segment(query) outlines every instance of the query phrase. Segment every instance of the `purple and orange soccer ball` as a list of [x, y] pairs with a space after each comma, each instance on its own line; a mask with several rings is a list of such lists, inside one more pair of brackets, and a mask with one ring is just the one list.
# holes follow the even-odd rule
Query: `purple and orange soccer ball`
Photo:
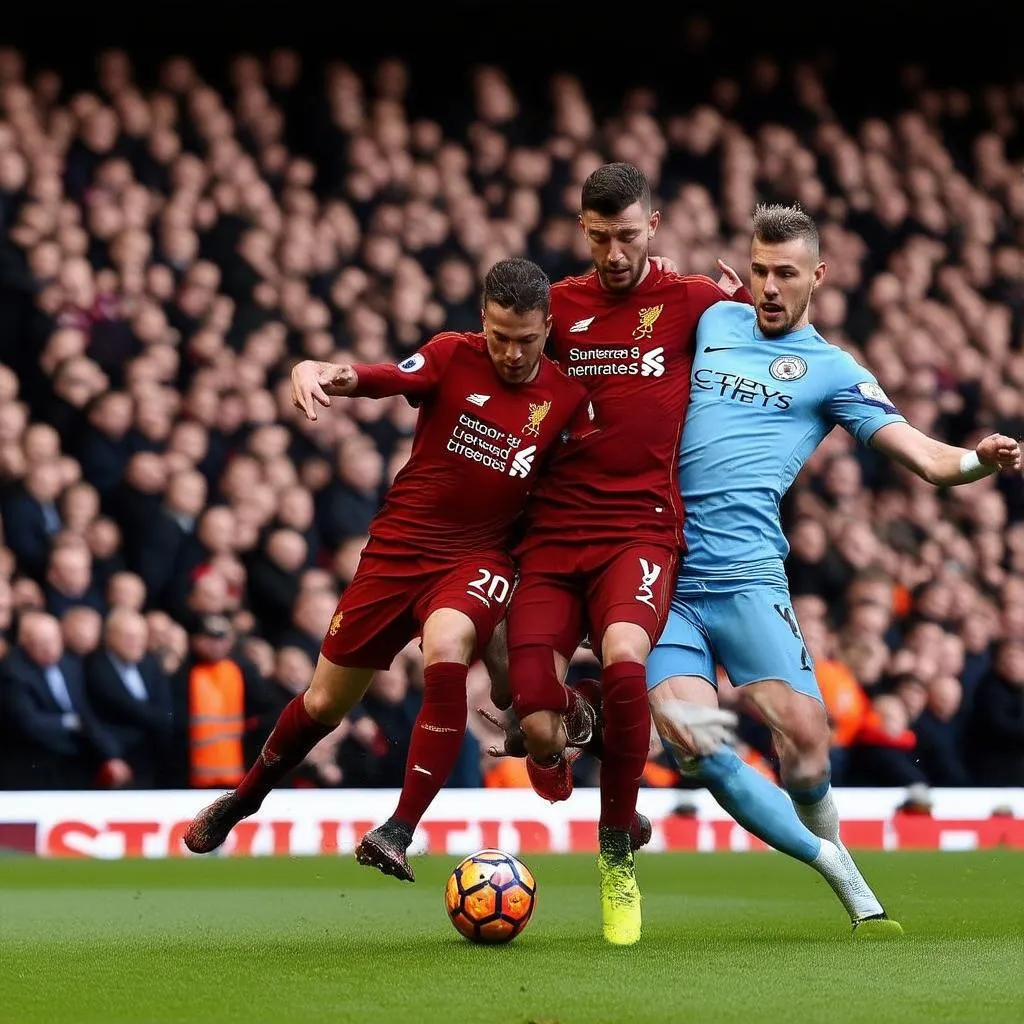
[[499, 944], [511, 941], [525, 928], [533, 913], [536, 903], [536, 883], [532, 872], [519, 860], [499, 850], [485, 849], [465, 858], [454, 869], [448, 879], [445, 891], [445, 903], [448, 914], [455, 928], [470, 941], [483, 944]]

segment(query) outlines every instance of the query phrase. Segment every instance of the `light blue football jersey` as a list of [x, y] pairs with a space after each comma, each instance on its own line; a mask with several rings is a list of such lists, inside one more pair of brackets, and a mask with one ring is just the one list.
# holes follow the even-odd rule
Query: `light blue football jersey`
[[872, 375], [849, 354], [825, 341], [811, 325], [777, 338], [766, 338], [757, 327], [754, 308], [744, 303], [719, 302], [704, 313], [698, 325], [690, 402], [680, 448], [680, 486], [685, 506], [686, 553], [679, 576], [678, 591], [743, 587], [753, 583], [786, 584], [783, 562], [790, 550], [780, 523], [780, 502], [808, 458], [836, 424], [843, 427], [865, 445], [880, 427], [904, 420]]

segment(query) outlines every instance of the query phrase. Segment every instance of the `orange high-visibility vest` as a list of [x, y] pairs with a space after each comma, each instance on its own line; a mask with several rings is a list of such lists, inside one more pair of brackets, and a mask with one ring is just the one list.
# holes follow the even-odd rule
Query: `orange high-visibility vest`
[[234, 788], [244, 776], [243, 746], [245, 698], [244, 678], [240, 667], [229, 658], [218, 662], [194, 665], [189, 675], [190, 786], [198, 788]]

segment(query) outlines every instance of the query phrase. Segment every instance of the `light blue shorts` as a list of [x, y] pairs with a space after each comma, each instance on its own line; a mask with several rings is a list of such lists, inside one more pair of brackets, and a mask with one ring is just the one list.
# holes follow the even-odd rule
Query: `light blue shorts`
[[784, 680], [795, 690], [822, 701], [811, 657], [805, 646], [786, 587], [760, 586], [736, 591], [675, 594], [664, 632], [647, 660], [647, 685], [649, 691], [672, 676], [694, 676], [703, 678], [715, 685], [716, 665], [721, 665], [734, 687], [769, 679]]

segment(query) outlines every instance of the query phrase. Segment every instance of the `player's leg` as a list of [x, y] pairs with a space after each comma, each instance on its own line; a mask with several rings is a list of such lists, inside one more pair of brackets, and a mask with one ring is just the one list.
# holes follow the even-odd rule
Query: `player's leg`
[[284, 709], [258, 757], [236, 789], [220, 797], [197, 814], [184, 834], [184, 843], [193, 853], [209, 853], [223, 844], [233, 827], [242, 819], [256, 812], [269, 792], [293, 769], [299, 765], [314, 746], [334, 729], [365, 693], [373, 674], [373, 669], [343, 667], [332, 663], [321, 653], [308, 689], [293, 699]]
[[[490, 556], [459, 564], [445, 571], [417, 604], [415, 613], [423, 622], [424, 689], [422, 703], [412, 733], [401, 794], [395, 812], [387, 821], [364, 836], [355, 852], [360, 862], [411, 882], [415, 878], [406, 855], [421, 818], [450, 775], [458, 759], [465, 734], [467, 711], [466, 683], [469, 665], [476, 659], [503, 617], [510, 594], [511, 562]], [[474, 596], [473, 582], [484, 578], [483, 601]]]
[[[829, 750], [831, 737], [827, 716], [809, 657], [785, 588], [764, 587], [716, 597], [718, 610], [712, 634], [729, 677], [758, 712], [770, 730], [779, 757], [782, 783], [802, 824], [822, 842], [821, 853], [810, 863], [825, 876], [852, 919], [857, 935], [899, 933], [899, 924], [890, 920], [840, 839], [838, 813], [830, 786]], [[748, 642], [751, 635], [758, 638], [756, 644]]]
[[384, 873], [408, 881], [416, 880], [406, 855], [415, 831], [427, 808], [448, 779], [458, 759], [464, 737], [467, 711], [466, 684], [468, 669], [477, 645], [475, 624], [464, 612], [441, 607], [430, 614], [423, 625], [424, 685], [422, 704], [413, 727], [399, 802], [393, 816], [362, 838], [356, 850], [356, 856], [360, 863], [376, 867]]
[[630, 830], [635, 818], [638, 792], [648, 754], [651, 720], [647, 700], [645, 666], [648, 654], [663, 629], [667, 616], [676, 567], [676, 552], [645, 545], [618, 550], [590, 578], [587, 589], [587, 616], [592, 626], [594, 646], [600, 650], [603, 665], [602, 680], [603, 757], [600, 781], [601, 801], [599, 836], [603, 928], [606, 939], [616, 944], [631, 944], [639, 940], [641, 928], [640, 892], [636, 879]]
[[715, 603], [699, 596], [677, 597], [661, 638], [649, 658], [647, 667], [650, 707], [657, 730], [685, 776], [703, 785], [723, 808], [748, 831], [780, 851], [808, 863], [820, 854], [821, 842], [802, 825], [785, 793], [740, 759], [731, 745], [730, 723], [718, 710], [718, 700], [715, 685], [715, 655], [707, 621]]
[[324, 736], [331, 732], [363, 696], [376, 669], [386, 668], [411, 633], [413, 622], [408, 604], [408, 580], [378, 571], [371, 559], [364, 558], [359, 571], [342, 597], [324, 640], [309, 688], [286, 706], [255, 762], [234, 791], [223, 796], [199, 813], [186, 831], [184, 841], [193, 852], [207, 853], [221, 845], [236, 822], [258, 810], [264, 799]]
[[[685, 777], [705, 787], [725, 811], [749, 832], [781, 852], [809, 864], [821, 853], [822, 841], [808, 830], [799, 819], [787, 794], [742, 760], [728, 742], [715, 735], [729, 732], [725, 722], [708, 729], [707, 711], [717, 708], [717, 696], [705, 677], [673, 674], [654, 681], [650, 696], [651, 708], [656, 727]], [[651, 656], [656, 670], [651, 680], [665, 672], [687, 671], [690, 658], [686, 649], [659, 646]]]
[[523, 733], [529, 778], [537, 794], [551, 801], [565, 800], [572, 790], [571, 762], [562, 754], [567, 745], [581, 746], [591, 738], [594, 719], [592, 710], [578, 693], [562, 683], [572, 653], [578, 644], [582, 622], [581, 603], [570, 578], [533, 566], [544, 557], [539, 551], [523, 563], [508, 618], [509, 675], [512, 689], [513, 707]]

